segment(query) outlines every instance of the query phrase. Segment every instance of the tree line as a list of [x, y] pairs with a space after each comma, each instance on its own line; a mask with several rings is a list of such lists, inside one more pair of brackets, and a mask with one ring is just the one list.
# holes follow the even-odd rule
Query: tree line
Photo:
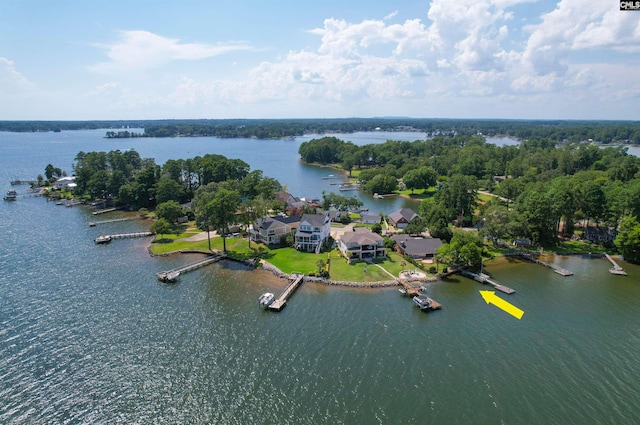
[[[628, 154], [625, 147], [599, 147], [592, 143], [557, 143], [547, 138], [532, 138], [514, 146], [499, 147], [486, 142], [483, 137], [458, 135], [451, 137], [439, 136], [426, 140], [411, 142], [389, 142], [359, 146], [331, 137], [316, 139], [301, 144], [298, 151], [304, 161], [339, 165], [350, 172], [358, 169], [358, 178], [364, 190], [373, 193], [388, 193], [398, 190], [400, 185], [412, 190], [430, 190], [432, 194], [422, 201], [419, 208], [422, 220], [412, 225], [411, 231], [419, 232], [427, 227], [433, 236], [449, 240], [453, 237], [452, 226], [478, 226], [484, 236], [494, 241], [527, 238], [537, 245], [552, 246], [576, 233], [576, 223], [582, 223], [581, 232], [590, 225], [597, 225], [620, 232], [618, 246], [628, 258], [640, 258], [624, 245], [632, 246], [638, 238], [629, 237], [630, 229], [640, 232], [632, 220], [640, 218], [640, 158]], [[495, 196], [480, 203], [480, 189], [490, 191]]]
[[444, 135], [449, 136], [461, 135], [508, 136], [523, 140], [534, 138], [544, 138], [558, 142], [575, 142], [592, 140], [599, 143], [640, 143], [640, 121], [585, 121], [563, 120], [482, 120], [460, 119], [384, 118], [345, 118], [343, 119], [206, 119], [184, 120], [124, 120], [102, 121], [0, 121], [0, 131], [26, 132], [41, 131], [60, 131], [64, 130], [144, 128], [143, 137], [192, 137], [209, 136], [225, 138], [251, 138], [268, 139], [294, 137], [306, 134], [349, 133], [364, 131], [418, 131], [430, 136]]

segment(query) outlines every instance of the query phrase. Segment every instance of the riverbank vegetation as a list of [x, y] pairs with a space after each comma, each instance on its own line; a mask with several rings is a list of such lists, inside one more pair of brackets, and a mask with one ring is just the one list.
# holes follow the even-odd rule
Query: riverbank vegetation
[[[267, 139], [293, 137], [308, 134], [343, 133], [374, 131], [417, 131], [432, 136], [442, 135], [446, 136], [465, 135], [506, 136], [524, 140], [535, 138], [545, 138], [558, 142], [576, 142], [589, 139], [602, 144], [619, 143], [640, 144], [640, 123], [636, 121], [589, 121], [559, 120], [491, 120], [399, 118], [298, 119], [236, 119], [150, 120], [76, 121], [0, 121], [0, 131], [30, 132], [97, 129], [110, 129], [104, 137], [194, 137], [209, 136], [229, 138], [252, 138]], [[129, 130], [144, 128], [144, 133]]]
[[[640, 159], [627, 153], [624, 147], [600, 147], [587, 141], [555, 143], [552, 139], [533, 137], [515, 146], [497, 146], [476, 135], [449, 134], [412, 142], [390, 141], [383, 143], [358, 146], [334, 137], [316, 139], [300, 144], [299, 153], [304, 161], [322, 164], [340, 164], [347, 171], [352, 172], [362, 188], [369, 193], [420, 193], [419, 220], [412, 222], [407, 231], [414, 234], [425, 231], [448, 242], [441, 257], [448, 262], [478, 263], [478, 253], [465, 241], [458, 250], [453, 249], [456, 228], [474, 227], [485, 240], [498, 247], [503, 241], [521, 240], [546, 249], [558, 247], [563, 242], [577, 239], [592, 240], [603, 246], [616, 247], [631, 261], [637, 260], [640, 207]], [[162, 166], [131, 151], [79, 152], [73, 166], [75, 196], [128, 207], [133, 210], [144, 209], [155, 210], [156, 217], [174, 226], [170, 230], [162, 221], [155, 227], [164, 240], [168, 233], [177, 233], [176, 220], [182, 216], [195, 221], [199, 229], [219, 232], [223, 250], [228, 250], [226, 238], [235, 226], [246, 230], [255, 219], [271, 212], [287, 212], [287, 207], [274, 196], [283, 188], [279, 182], [263, 175], [261, 170], [252, 170], [244, 161], [215, 154], [208, 154], [189, 159], [169, 160]], [[323, 206], [356, 209], [362, 204], [357, 199], [323, 193]], [[64, 172], [49, 164], [46, 175], [59, 175]], [[210, 250], [212, 241], [208, 238], [206, 247]], [[465, 251], [469, 258], [459, 257]]]
[[558, 143], [546, 138], [533, 138], [523, 141], [517, 146], [497, 146], [486, 142], [483, 137], [455, 135], [451, 137], [439, 136], [424, 141], [383, 143], [359, 146], [329, 136], [300, 144], [299, 152], [304, 161], [339, 164], [347, 171], [357, 170], [353, 173], [364, 190], [370, 193], [398, 193], [401, 185], [410, 193], [419, 190], [426, 194], [419, 207], [421, 219], [413, 225], [413, 232], [428, 229], [432, 235], [450, 241], [453, 235], [452, 226], [477, 228], [486, 239], [495, 244], [501, 241], [526, 240], [536, 247], [552, 248], [572, 239], [590, 240], [611, 248], [615, 246], [632, 262], [637, 257], [630, 246], [637, 247], [634, 231], [638, 228], [630, 218], [640, 216], [640, 159], [627, 153], [624, 147], [600, 147], [588, 141]]

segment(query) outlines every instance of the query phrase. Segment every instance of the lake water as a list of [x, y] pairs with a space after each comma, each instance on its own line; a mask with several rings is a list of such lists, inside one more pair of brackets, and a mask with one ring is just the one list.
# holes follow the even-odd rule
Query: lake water
[[[630, 276], [612, 276], [606, 260], [575, 257], [548, 259], [576, 274], [566, 278], [538, 265], [502, 259], [489, 263], [485, 269], [498, 281], [518, 291], [513, 296], [499, 295], [526, 312], [520, 321], [483, 301], [478, 291], [487, 288], [462, 277], [430, 285], [430, 295], [445, 306], [439, 312], [423, 313], [394, 289], [352, 289], [303, 284], [280, 314], [258, 309], [257, 298], [267, 290], [279, 292], [286, 284], [270, 275], [228, 262], [212, 265], [184, 275], [176, 285], [159, 284], [154, 273], [194, 261], [196, 256], [150, 257], [146, 249], [149, 239], [114, 241], [108, 246], [96, 246], [92, 240], [100, 234], [142, 230], [144, 224], [134, 220], [89, 227], [87, 222], [97, 220], [85, 207], [64, 208], [41, 198], [20, 196], [17, 202], [0, 202], [0, 271], [0, 424], [168, 423], [219, 424], [635, 424], [640, 423], [640, 267], [621, 262]], [[102, 131], [32, 134], [0, 133], [0, 188], [6, 192], [13, 177], [28, 178], [42, 173], [47, 163], [69, 170], [76, 152], [133, 148], [161, 163], [170, 158], [185, 158], [210, 152], [236, 158], [229, 150], [238, 149], [243, 160], [286, 183], [295, 195], [322, 188], [325, 171], [288, 161], [296, 156], [299, 141], [225, 141], [198, 139], [101, 139]], [[236, 143], [250, 148], [251, 153], [230, 145]]]

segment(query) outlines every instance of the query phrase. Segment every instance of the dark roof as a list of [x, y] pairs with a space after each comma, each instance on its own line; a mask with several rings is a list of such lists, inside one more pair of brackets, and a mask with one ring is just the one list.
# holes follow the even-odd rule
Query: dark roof
[[300, 222], [300, 216], [281, 216], [277, 215], [279, 216], [274, 216], [261, 218], [256, 220], [254, 224], [254, 227], [262, 229], [268, 229], [275, 224], [280, 223], [289, 225]]
[[383, 241], [383, 238], [379, 235], [365, 228], [355, 228], [353, 232], [348, 232], [340, 236], [340, 240], [346, 244], [352, 242], [358, 243], [360, 245], [376, 245], [378, 241]]
[[414, 218], [419, 217], [417, 213], [415, 213], [412, 209], [408, 208], [403, 208], [393, 212], [389, 214], [389, 218], [394, 222], [400, 222], [403, 218], [407, 222], [411, 222]]
[[302, 222], [307, 221], [311, 226], [316, 227], [322, 227], [325, 223], [327, 216], [323, 214], [304, 214], [301, 219], [300, 221]]
[[361, 214], [361, 217], [362, 221], [374, 221], [379, 223], [381, 219], [381, 217], [380, 215], [372, 214]]
[[392, 238], [402, 249], [407, 255], [417, 257], [423, 257], [429, 255], [434, 255], [436, 251], [444, 243], [438, 238], [432, 238], [412, 237], [411, 235], [394, 235]]

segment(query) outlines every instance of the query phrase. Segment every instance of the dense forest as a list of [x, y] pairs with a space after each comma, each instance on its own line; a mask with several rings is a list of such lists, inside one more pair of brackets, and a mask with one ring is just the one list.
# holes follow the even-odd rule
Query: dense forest
[[[449, 136], [460, 135], [508, 136], [523, 140], [534, 138], [545, 138], [558, 142], [575, 142], [592, 140], [602, 144], [617, 143], [640, 144], [640, 121], [583, 121], [561, 120], [489, 120], [455, 119], [379, 118], [346, 118], [344, 119], [284, 119], [154, 120], [76, 121], [0, 121], [0, 131], [26, 132], [75, 130], [86, 129], [106, 129], [121, 130], [107, 132], [104, 137], [193, 137], [208, 136], [228, 138], [251, 138], [266, 139], [294, 137], [306, 134], [347, 133], [362, 131], [417, 131], [429, 136], [445, 135]], [[132, 129], [144, 128], [144, 133], [125, 133]]]
[[[360, 146], [332, 137], [311, 140], [300, 145], [299, 152], [304, 161], [325, 164], [337, 164], [350, 172], [358, 170], [357, 177], [365, 191], [372, 193], [391, 193], [403, 187], [410, 190], [429, 190], [432, 195], [423, 200], [420, 206], [421, 222], [415, 224], [412, 230], [418, 232], [427, 228], [433, 236], [451, 239], [451, 225], [479, 227], [484, 236], [493, 241], [527, 238], [541, 246], [551, 246], [591, 227], [608, 232], [621, 232], [616, 242], [628, 259], [639, 258], [638, 251], [626, 250], [624, 245], [640, 247], [640, 227], [635, 224], [640, 216], [640, 158], [628, 154], [625, 147], [599, 147], [592, 143], [565, 143], [560, 145], [546, 138], [532, 138], [516, 146], [497, 147], [478, 136], [438, 136], [428, 140], [411, 142], [392, 142]], [[478, 192], [483, 189], [494, 195], [489, 201], [479, 202]]]

